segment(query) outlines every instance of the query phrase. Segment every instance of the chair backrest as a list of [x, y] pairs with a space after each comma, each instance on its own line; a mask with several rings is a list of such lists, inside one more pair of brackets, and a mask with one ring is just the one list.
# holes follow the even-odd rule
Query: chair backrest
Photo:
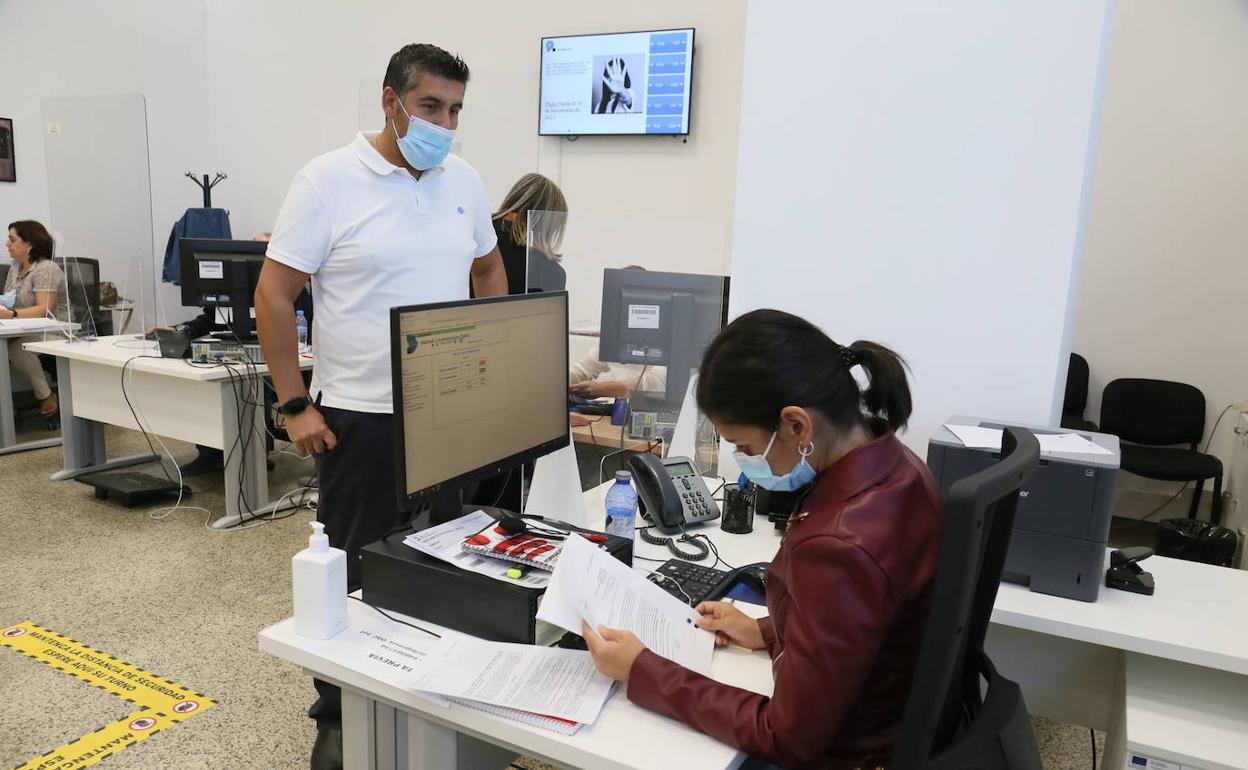
[[1112, 381], [1104, 389], [1101, 408], [1100, 429], [1130, 442], [1151, 445], [1189, 444], [1194, 448], [1202, 439], [1206, 415], [1206, 403], [1202, 392], [1196, 387], [1182, 383], [1162, 380], [1125, 378]]
[[75, 322], [86, 324], [90, 324], [100, 317], [100, 296], [99, 263], [96, 259], [73, 257], [65, 257], [56, 260], [65, 274], [67, 285], [67, 299], [70, 311], [69, 318]]
[[930, 759], [956, 741], [983, 707], [980, 679], [984, 639], [1002, 575], [1020, 489], [1039, 467], [1040, 449], [1036, 437], [1020, 427], [1005, 428], [1000, 461], [989, 468], [955, 482], [947, 495], [940, 562], [932, 591], [931, 608], [912, 685], [903, 715], [892, 765], [895, 770], [917, 770], [928, 767]]
[[0, 289], [2, 289], [5, 281], [7, 280], [7, 275], [10, 268], [10, 264], [6, 263], [4, 264], [0, 264]]
[[1070, 356], [1062, 412], [1066, 414], [1074, 415], [1081, 418], [1086, 408], [1089, 385], [1090, 370], [1087, 361], [1081, 355], [1072, 352]]

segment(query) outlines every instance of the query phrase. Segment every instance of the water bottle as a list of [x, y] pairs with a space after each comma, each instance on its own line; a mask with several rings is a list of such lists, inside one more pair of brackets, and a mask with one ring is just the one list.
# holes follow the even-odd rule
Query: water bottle
[[608, 491], [605, 499], [606, 515], [605, 531], [609, 534], [632, 539], [635, 531], [635, 517], [638, 504], [637, 494], [631, 483], [631, 472], [624, 470], [616, 472], [615, 482]]
[[303, 310], [296, 310], [296, 327], [298, 339], [298, 348], [300, 352], [306, 352], [308, 348], [308, 325]]

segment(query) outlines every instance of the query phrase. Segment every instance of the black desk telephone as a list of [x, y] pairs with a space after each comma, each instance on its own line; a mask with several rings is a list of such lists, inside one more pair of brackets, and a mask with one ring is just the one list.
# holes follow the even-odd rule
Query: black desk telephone
[[661, 532], [669, 535], [679, 533], [683, 525], [697, 524], [719, 518], [720, 511], [704, 481], [688, 458], [674, 457], [662, 459], [651, 453], [641, 453], [630, 458], [628, 462], [643, 509]]

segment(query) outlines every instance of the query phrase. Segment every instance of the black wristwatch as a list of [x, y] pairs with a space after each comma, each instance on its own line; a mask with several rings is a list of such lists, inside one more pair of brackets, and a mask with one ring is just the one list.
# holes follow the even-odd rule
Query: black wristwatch
[[278, 406], [275, 410], [280, 414], [286, 416], [293, 416], [302, 413], [306, 408], [312, 404], [311, 400], [305, 396], [297, 396]]

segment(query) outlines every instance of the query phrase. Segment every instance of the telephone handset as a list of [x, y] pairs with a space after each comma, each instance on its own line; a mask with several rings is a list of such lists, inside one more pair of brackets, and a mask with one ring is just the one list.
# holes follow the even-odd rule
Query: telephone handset
[[720, 511], [709, 489], [689, 459], [680, 457], [660, 458], [650, 453], [642, 453], [631, 457], [628, 461], [644, 511], [661, 532], [668, 534], [679, 533], [682, 526], [710, 521], [720, 516]]

